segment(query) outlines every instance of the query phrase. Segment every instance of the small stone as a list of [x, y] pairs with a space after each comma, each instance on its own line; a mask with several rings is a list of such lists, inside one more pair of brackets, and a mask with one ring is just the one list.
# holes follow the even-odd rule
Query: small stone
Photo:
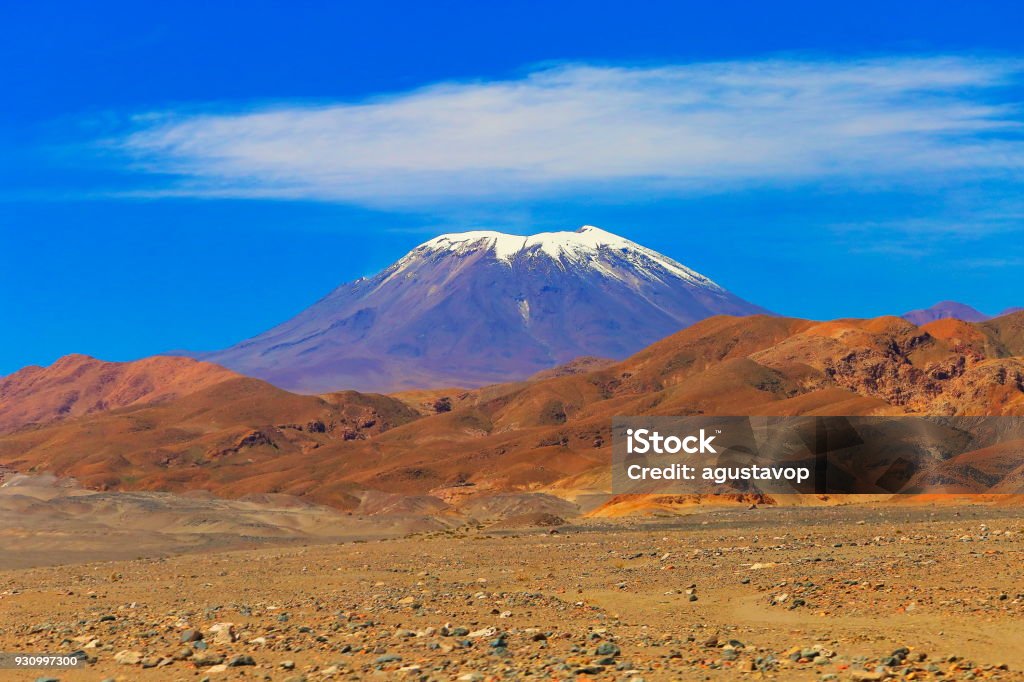
[[182, 632], [179, 640], [183, 643], [188, 643], [196, 641], [203, 639], [203, 635], [200, 631], [193, 629], [187, 629]]
[[591, 675], [598, 674], [604, 671], [604, 666], [594, 665], [592, 666], [586, 666], [579, 668], [575, 671], [577, 675], [583, 674], [584, 675]]
[[210, 627], [208, 631], [213, 635], [214, 642], [218, 644], [231, 644], [237, 640], [237, 635], [235, 631], [233, 623], [225, 622], [219, 622]]
[[142, 653], [135, 651], [127, 650], [123, 650], [114, 655], [115, 662], [124, 665], [137, 665], [142, 661], [143, 657]]
[[886, 675], [885, 673], [870, 671], [855, 670], [851, 672], [851, 680], [854, 682], [877, 682], [885, 679]]

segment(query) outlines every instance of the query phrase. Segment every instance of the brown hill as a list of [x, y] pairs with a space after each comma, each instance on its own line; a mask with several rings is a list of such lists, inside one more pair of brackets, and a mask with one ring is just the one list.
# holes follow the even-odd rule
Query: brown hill
[[1000, 357], [1024, 356], [1024, 311], [1018, 311], [987, 321], [976, 326], [990, 339], [994, 346], [994, 352], [998, 353]]
[[[763, 316], [711, 318], [683, 330], [610, 367], [464, 391], [454, 389], [392, 397], [351, 392], [314, 397], [291, 394], [254, 379], [234, 379], [158, 404], [130, 406], [0, 438], [0, 464], [20, 470], [72, 475], [91, 487], [184, 490], [200, 488], [231, 498], [253, 493], [285, 493], [356, 510], [365, 491], [433, 497], [456, 507], [478, 497], [510, 492], [544, 491], [571, 499], [608, 488], [611, 417], [618, 415], [802, 415], [936, 414], [941, 415], [1024, 414], [1024, 363], [1021, 346], [1024, 312], [979, 324], [936, 322], [921, 328], [897, 317], [821, 322]], [[1000, 475], [1020, 475], [1002, 466]]]
[[31, 424], [38, 425], [133, 405], [175, 399], [240, 375], [216, 365], [187, 358], [156, 356], [132, 362], [106, 362], [84, 355], [69, 355], [61, 358], [48, 367], [29, 366], [0, 380], [0, 434]]
[[232, 488], [230, 496], [238, 497], [251, 492], [282, 492], [272, 485], [261, 485], [252, 475], [266, 462], [300, 462], [313, 456], [315, 450], [329, 444], [356, 442], [418, 417], [414, 410], [398, 400], [384, 396], [346, 392], [318, 397], [292, 394], [255, 379], [236, 377], [177, 399], [117, 409], [36, 429], [24, 429], [0, 439], [0, 460], [22, 472], [45, 472], [78, 479], [85, 486], [100, 489], [184, 490], [207, 489], [216, 492], [243, 478], [252, 485]]

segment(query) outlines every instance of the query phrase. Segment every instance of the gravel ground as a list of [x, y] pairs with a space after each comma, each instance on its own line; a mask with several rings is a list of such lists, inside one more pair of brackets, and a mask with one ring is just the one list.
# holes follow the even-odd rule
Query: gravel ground
[[340, 679], [483, 680], [532, 678], [566, 680], [915, 680], [1024, 679], [1024, 512], [1013, 508], [924, 506], [903, 508], [852, 507], [726, 510], [665, 519], [590, 522], [557, 528], [466, 529], [393, 540], [229, 552], [0, 571], [0, 652], [80, 653], [85, 663], [77, 670], [0, 671], [3, 680], [315, 680]]

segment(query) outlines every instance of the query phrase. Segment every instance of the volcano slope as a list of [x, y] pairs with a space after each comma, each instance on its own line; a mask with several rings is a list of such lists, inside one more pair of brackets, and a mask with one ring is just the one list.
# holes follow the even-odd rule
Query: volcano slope
[[[254, 379], [230, 377], [185, 395], [86, 414], [43, 426], [33, 424], [10, 427], [0, 439], [0, 464], [17, 471], [73, 477], [88, 488], [183, 491], [201, 489], [230, 498], [255, 493], [287, 493], [344, 509], [354, 509], [364, 491], [431, 497], [450, 505], [468, 497], [514, 491], [548, 491], [567, 498], [609, 489], [610, 421], [614, 415], [1021, 415], [1024, 405], [1024, 313], [980, 323], [941, 320], [919, 327], [897, 317], [821, 322], [764, 316], [710, 318], [660, 341], [624, 361], [589, 371], [462, 391], [456, 389], [392, 396], [346, 392], [315, 396], [295, 395]], [[997, 468], [1011, 481], [1022, 477], [1004, 462]], [[1018, 492], [1009, 481], [1005, 492]]]
[[477, 387], [498, 382], [517, 381], [584, 355], [622, 359], [682, 327], [717, 314], [748, 315], [767, 312], [671, 258], [599, 228], [587, 225], [575, 231], [549, 232], [525, 237], [485, 231], [441, 235], [424, 243], [376, 275], [344, 284], [293, 318], [257, 336], [220, 351], [194, 355], [296, 392], [317, 393], [341, 387], [366, 391], [411, 390], [453, 385]]

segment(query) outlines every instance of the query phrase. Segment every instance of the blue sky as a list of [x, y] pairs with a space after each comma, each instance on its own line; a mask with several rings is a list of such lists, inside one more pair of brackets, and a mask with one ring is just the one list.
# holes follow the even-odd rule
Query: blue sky
[[1024, 302], [1024, 193], [1024, 51], [1019, 40], [1024, 11], [1018, 3], [821, 2], [613, 3], [591, 2], [444, 3], [248, 3], [243, 12], [226, 3], [4, 3], [0, 14], [0, 280], [0, 375], [74, 351], [120, 361], [172, 349], [220, 348], [282, 321], [344, 281], [375, 272], [436, 233], [483, 228], [525, 233], [595, 224], [666, 253], [754, 302], [784, 314], [821, 318], [900, 312], [952, 297], [991, 313]]

